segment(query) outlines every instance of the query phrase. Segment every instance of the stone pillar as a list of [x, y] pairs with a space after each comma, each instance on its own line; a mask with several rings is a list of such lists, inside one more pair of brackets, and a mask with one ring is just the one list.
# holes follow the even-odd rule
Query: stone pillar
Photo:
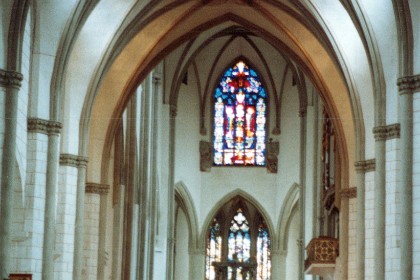
[[356, 265], [358, 274], [357, 279], [361, 280], [365, 280], [365, 172], [373, 168], [374, 170], [375, 160], [367, 160], [365, 161], [359, 161], [355, 163], [355, 167], [357, 174], [357, 240], [356, 255], [357, 263]]
[[11, 256], [10, 252], [11, 248], [12, 221], [13, 213], [12, 214], [14, 192], [13, 188], [15, 184], [15, 163], [16, 145], [17, 123], [18, 95], [23, 77], [20, 73], [12, 71], [8, 71], [0, 69], [0, 86], [5, 88], [5, 127], [2, 162], [1, 199], [0, 239], [0, 279], [8, 278], [10, 266], [10, 260]]
[[109, 191], [109, 186], [105, 184], [102, 184], [87, 182], [85, 190], [85, 201], [83, 237], [83, 256], [82, 260], [83, 266], [80, 280], [81, 279], [97, 279], [98, 265], [98, 259], [99, 239], [100, 231], [99, 227], [100, 223], [100, 200], [102, 195], [106, 195]]
[[386, 126], [374, 127], [373, 131], [375, 138], [375, 156], [376, 160], [375, 164], [376, 168], [375, 177], [375, 184], [374, 199], [375, 203], [374, 210], [374, 237], [375, 235], [374, 252], [375, 265], [374, 272], [374, 279], [381, 280], [385, 279], [385, 215], [386, 211], [385, 206], [386, 201], [385, 186], [385, 143], [387, 132]]
[[400, 235], [401, 241], [400, 245], [401, 255], [401, 270], [400, 279], [405, 280], [412, 279], [413, 257], [413, 180], [413, 97], [413, 93], [420, 90], [420, 75], [398, 78], [398, 84], [400, 96], [400, 155], [401, 162], [400, 171], [400, 205], [402, 205], [400, 219]]
[[61, 123], [50, 121], [48, 129], [48, 144], [47, 165], [46, 188], [45, 220], [44, 222], [43, 259], [42, 280], [54, 280], [54, 259], [55, 237], [56, 213], [56, 208], [58, 176], [59, 159], [60, 131], [62, 126]]
[[305, 210], [306, 206], [305, 202], [306, 194], [306, 148], [306, 108], [301, 108], [299, 113], [300, 119], [300, 180], [300, 193], [299, 200], [300, 222], [300, 230], [298, 243], [299, 253], [299, 279], [302, 280], [305, 278], [304, 270], [305, 270], [304, 264], [305, 258]]
[[76, 206], [75, 230], [74, 243], [74, 248], [73, 271], [73, 279], [76, 280], [82, 279], [81, 276], [82, 269], [83, 251], [83, 237], [84, 215], [84, 204], [85, 192], [86, 176], [87, 158], [80, 156], [78, 156], [76, 160], [77, 174]]
[[173, 280], [174, 272], [174, 245], [175, 237], [174, 239], [175, 231], [175, 201], [174, 178], [174, 172], [173, 168], [175, 159], [175, 143], [176, 121], [177, 109], [175, 105], [171, 105], [170, 112], [170, 128], [169, 151], [170, 155], [169, 166], [170, 167], [168, 185], [168, 216], [167, 235], [168, 233], [167, 242], [167, 265], [166, 280]]
[[74, 244], [75, 236], [75, 224], [77, 211], [79, 211], [77, 204], [78, 174], [79, 157], [77, 155], [69, 154], [61, 154], [60, 159], [59, 176], [57, 194], [57, 206], [55, 230], [56, 234], [55, 239], [55, 246], [54, 257], [55, 261], [54, 266], [54, 275], [55, 279], [71, 279], [74, 275], [74, 246], [69, 246]]

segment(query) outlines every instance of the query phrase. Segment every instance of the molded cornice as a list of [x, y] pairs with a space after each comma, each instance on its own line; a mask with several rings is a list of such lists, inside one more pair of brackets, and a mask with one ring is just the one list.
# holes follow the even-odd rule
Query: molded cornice
[[372, 159], [368, 160], [354, 162], [356, 163], [354, 165], [357, 172], [367, 172], [374, 171], [375, 169], [375, 159]]
[[74, 167], [86, 167], [88, 160], [86, 157], [69, 154], [61, 154], [60, 157], [60, 165], [62, 165]]
[[21, 73], [13, 71], [11, 71], [0, 69], [0, 86], [7, 87], [15, 87], [20, 88], [21, 86], [21, 81], [23, 80], [23, 76]]
[[397, 80], [398, 90], [399, 88], [399, 93], [402, 94], [413, 93], [417, 91], [420, 91], [420, 74], [418, 75], [402, 77]]
[[28, 118], [28, 132], [40, 133], [48, 135], [51, 134], [59, 134], [61, 130], [62, 126], [63, 125], [59, 122], [52, 121], [40, 119], [38, 118]]
[[348, 199], [352, 198], [356, 198], [357, 196], [357, 188], [355, 187], [350, 187], [352, 188], [348, 188], [341, 190], [341, 198], [348, 198]]
[[393, 124], [385, 126], [378, 126], [373, 128], [373, 132], [374, 136], [377, 141], [383, 141], [398, 138], [400, 137], [400, 124], [396, 123], [397, 124]]
[[97, 183], [87, 182], [85, 191], [86, 193], [97, 194], [106, 194], [109, 192], [110, 186], [105, 184], [101, 184]]

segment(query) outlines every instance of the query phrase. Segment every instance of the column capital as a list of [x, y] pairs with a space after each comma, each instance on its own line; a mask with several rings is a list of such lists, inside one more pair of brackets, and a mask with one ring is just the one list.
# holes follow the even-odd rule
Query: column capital
[[401, 95], [404, 94], [410, 94], [417, 91], [420, 91], [420, 74], [417, 75], [409, 76], [407, 76], [398, 78], [397, 83], [399, 92]]
[[373, 133], [376, 141], [383, 141], [398, 138], [400, 138], [400, 124], [398, 123], [394, 123], [396, 124], [392, 124], [384, 126], [378, 126], [373, 128]]
[[354, 163], [355, 168], [356, 170], [356, 172], [364, 173], [372, 171], [376, 170], [375, 169], [375, 159], [370, 159], [368, 160], [358, 161]]
[[53, 134], [58, 134], [61, 132], [62, 124], [59, 122], [41, 119], [39, 118], [28, 118], [28, 123], [27, 121], [28, 128], [28, 132], [39, 133], [48, 135]]
[[23, 80], [23, 76], [21, 73], [14, 71], [0, 69], [0, 86], [9, 87], [9, 86], [19, 88], [21, 87], [21, 81]]
[[102, 194], [108, 194], [110, 187], [109, 185], [97, 183], [89, 182], [87, 182], [86, 185], [85, 191], [86, 193], [97, 194], [101, 195]]
[[70, 154], [60, 154], [60, 165], [75, 167], [86, 167], [88, 160], [88, 158], [86, 157]]
[[378, 127], [374, 127], [373, 130], [374, 137], [376, 141], [385, 141], [387, 137], [387, 130], [386, 126], [376, 126]]

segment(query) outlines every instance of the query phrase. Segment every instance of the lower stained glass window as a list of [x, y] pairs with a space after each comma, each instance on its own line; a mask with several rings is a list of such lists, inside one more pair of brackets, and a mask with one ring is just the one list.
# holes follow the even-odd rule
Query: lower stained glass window
[[240, 61], [232, 67], [226, 70], [214, 94], [214, 164], [217, 166], [239, 166], [244, 165], [265, 166], [266, 121], [266, 92], [262, 86], [257, 73], [246, 65], [243, 61]]

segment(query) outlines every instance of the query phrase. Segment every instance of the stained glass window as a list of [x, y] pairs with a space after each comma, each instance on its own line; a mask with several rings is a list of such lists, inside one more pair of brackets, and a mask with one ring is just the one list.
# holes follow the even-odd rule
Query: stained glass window
[[267, 226], [263, 223], [261, 223], [258, 228], [257, 247], [257, 280], [266, 280], [270, 279], [271, 273], [271, 265], [270, 244], [270, 240]]
[[266, 121], [266, 100], [267, 96], [256, 72], [247, 66], [243, 61], [240, 61], [225, 72], [214, 94], [214, 164], [217, 166], [235, 166], [248, 165], [265, 166]]
[[[247, 218], [243, 215], [241, 207], [239, 208], [236, 214], [233, 219], [232, 219], [228, 237], [228, 255], [227, 257], [228, 261], [245, 262], [250, 261], [251, 243], [251, 239], [249, 230], [249, 226]], [[238, 267], [238, 271], [236, 273], [236, 279], [242, 279], [243, 275], [242, 274], [241, 267]], [[228, 266], [228, 279], [233, 279], [232, 274], [232, 268]]]
[[221, 261], [222, 249], [222, 242], [221, 231], [220, 225], [217, 219], [213, 219], [213, 221], [209, 229], [208, 234], [207, 242], [206, 273], [206, 279], [215, 279], [216, 274], [215, 273], [215, 267], [211, 264], [215, 261]]

